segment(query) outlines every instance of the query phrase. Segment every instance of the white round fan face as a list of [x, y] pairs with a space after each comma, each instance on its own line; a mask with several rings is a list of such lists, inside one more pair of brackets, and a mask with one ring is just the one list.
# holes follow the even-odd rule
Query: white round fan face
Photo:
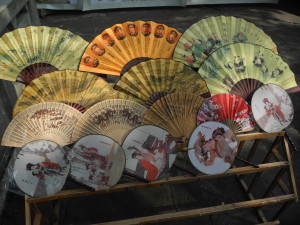
[[122, 175], [125, 165], [125, 155], [120, 145], [110, 138], [102, 135], [89, 135], [84, 137], [77, 141], [71, 150], [71, 170], [70, 175], [73, 179], [82, 184], [95, 190], [103, 189], [112, 187], [118, 182]]
[[206, 122], [201, 124], [195, 129], [190, 138], [188, 145], [188, 155], [191, 162], [200, 172], [207, 174], [215, 174], [222, 173], [228, 170], [232, 164], [236, 155], [237, 151], [237, 140], [232, 130], [225, 125], [221, 123], [217, 122]]
[[252, 98], [251, 106], [252, 108], [254, 117], [257, 123], [264, 131], [269, 132], [276, 132], [280, 131], [284, 129], [291, 124], [294, 116], [294, 110], [292, 102], [287, 92], [280, 87], [276, 85], [272, 84], [268, 84], [263, 86], [257, 90], [255, 92]]
[[176, 144], [171, 135], [166, 131], [161, 128], [155, 126], [149, 125], [145, 125], [136, 128], [130, 132], [123, 142], [122, 147], [125, 153], [126, 157], [126, 164], [125, 168], [127, 172], [134, 175], [150, 181], [158, 180], [159, 179], [166, 175], [169, 169], [175, 160], [177, 151]]
[[67, 160], [67, 154], [66, 150], [57, 144], [51, 141], [43, 140], [37, 140], [39, 141], [34, 141], [27, 144], [21, 148], [14, 165], [14, 171], [13, 173], [14, 179], [18, 187], [25, 193], [33, 197], [39, 197], [51, 195], [59, 192], [62, 188], [69, 172], [70, 166], [69, 162]]

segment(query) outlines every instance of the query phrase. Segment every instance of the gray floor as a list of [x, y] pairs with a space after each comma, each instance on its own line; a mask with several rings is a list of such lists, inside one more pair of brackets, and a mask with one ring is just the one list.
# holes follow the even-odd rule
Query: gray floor
[[[257, 4], [247, 5], [218, 5], [196, 6], [184, 8], [141, 8], [93, 11], [88, 12], [74, 11], [49, 12], [42, 20], [42, 25], [53, 26], [68, 30], [79, 35], [89, 42], [106, 28], [118, 23], [139, 20], [150, 20], [174, 27], [183, 32], [192, 24], [205, 17], [222, 15], [229, 16], [241, 17], [263, 29], [273, 40], [278, 47], [279, 54], [295, 74], [297, 82], [300, 85], [300, 68], [299, 64], [300, 52], [300, 12], [292, 5], [281, 4], [277, 5]], [[245, 194], [240, 189], [234, 178], [221, 178], [221, 179], [192, 183], [188, 186], [182, 184], [160, 187], [149, 190], [128, 191], [125, 196], [123, 192], [103, 195], [97, 197], [77, 198], [63, 202], [60, 224], [85, 224], [150, 215], [160, 213], [221, 204], [223, 202], [229, 203], [246, 199]], [[252, 224], [259, 223], [252, 210], [243, 210], [237, 212], [192, 219], [169, 222], [162, 224]], [[9, 192], [2, 220], [2, 224], [24, 224], [24, 209], [22, 196]], [[290, 95], [295, 106], [295, 115], [293, 123], [287, 130], [296, 145], [300, 151], [300, 107], [299, 103], [300, 93]], [[293, 203], [280, 218], [281, 224], [289, 225], [297, 224], [297, 217], [300, 211], [300, 203]], [[293, 151], [293, 163], [298, 190], [300, 190], [300, 152]], [[266, 216], [271, 215], [276, 206], [265, 207]], [[67, 187], [77, 186], [71, 182], [67, 182]]]

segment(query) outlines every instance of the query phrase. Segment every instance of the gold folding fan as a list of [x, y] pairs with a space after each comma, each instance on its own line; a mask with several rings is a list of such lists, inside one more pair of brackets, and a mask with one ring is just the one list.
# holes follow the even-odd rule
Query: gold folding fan
[[204, 98], [194, 94], [188, 93], [179, 92], [164, 96], [153, 104], [146, 112], [143, 119], [142, 123], [156, 125], [166, 130], [173, 136], [177, 138], [180, 138], [185, 141], [189, 138], [191, 134], [196, 127], [197, 123], [196, 120], [199, 109], [204, 101]]
[[133, 22], [125, 22], [121, 24], [117, 24], [105, 30], [92, 41], [87, 47], [81, 60], [79, 70], [84, 71], [106, 74], [115, 75], [119, 76], [125, 73], [132, 66], [142, 61], [152, 58], [171, 58], [173, 54], [176, 44], [181, 34], [179, 31], [171, 27], [151, 21], [142, 21], [138, 20]]
[[230, 93], [238, 96], [244, 99], [250, 98], [255, 90], [262, 85], [270, 83], [277, 84], [289, 92], [296, 92], [300, 90], [296, 83], [294, 74], [290, 69], [287, 63], [286, 63], [277, 55], [270, 50], [261, 46], [245, 43], [238, 43], [225, 46], [215, 51], [206, 59], [198, 71], [205, 80], [212, 95], [220, 93]]
[[273, 51], [277, 54], [277, 48], [275, 44], [271, 39], [264, 31], [257, 27], [252, 23], [248, 22], [243, 19], [230, 16], [219, 16], [215, 17], [210, 17], [199, 21], [190, 26], [182, 35], [178, 42], [174, 52], [173, 59], [181, 61], [190, 66], [197, 68], [199, 68], [205, 59], [214, 51], [219, 48], [228, 44], [239, 43], [251, 43], [261, 45]]
[[121, 144], [127, 134], [127, 133], [140, 124], [144, 114], [146, 111], [145, 107], [135, 102], [129, 100], [121, 99], [112, 99], [110, 100], [106, 100], [96, 104], [90, 108], [85, 112], [77, 123], [72, 137], [72, 140], [76, 141], [80, 138], [86, 135], [93, 134], [100, 134], [105, 135], [113, 139]]
[[115, 85], [115, 89], [126, 94], [131, 99], [149, 107], [158, 99], [168, 94], [176, 92], [187, 92], [202, 96], [203, 97], [209, 97], [210, 94], [205, 82], [197, 72], [196, 72], [190, 67], [180, 62], [170, 59], [152, 59], [145, 62], [142, 62], [128, 70]]
[[15, 117], [19, 112], [32, 105], [42, 102], [59, 102], [66, 103], [74, 107], [83, 112], [88, 108], [97, 103], [113, 96], [114, 90], [108, 83], [98, 76], [85, 72], [67, 70], [62, 71], [57, 71], [46, 74], [32, 81], [22, 92], [15, 105], [13, 113]]
[[17, 147], [21, 147], [30, 142], [36, 140], [49, 140], [54, 142], [62, 146], [67, 145], [71, 143], [71, 139], [72, 133], [76, 123], [82, 114], [74, 108], [63, 103], [51, 102], [42, 103], [36, 104], [27, 108], [21, 112], [15, 117], [13, 119], [7, 127], [3, 136], [1, 145], [6, 146]]
[[69, 31], [53, 27], [39, 26], [30, 26], [25, 28], [19, 28], [11, 32], [4, 34], [0, 39], [0, 79], [19, 82], [27, 85], [34, 79], [46, 73], [49, 73], [57, 70], [70, 69], [77, 70], [82, 55], [88, 43], [79, 36], [74, 34]]

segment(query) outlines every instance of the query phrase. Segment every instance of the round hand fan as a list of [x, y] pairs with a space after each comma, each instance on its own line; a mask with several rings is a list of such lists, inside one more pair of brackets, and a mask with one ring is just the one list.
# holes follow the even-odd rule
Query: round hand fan
[[186, 93], [179, 93], [181, 92], [167, 95], [154, 103], [146, 112], [143, 119], [142, 123], [147, 124], [151, 124], [156, 125], [166, 130], [173, 136], [177, 138], [181, 138], [184, 142], [191, 134], [196, 127], [196, 121], [198, 112], [200, 107], [204, 101], [204, 98], [201, 97], [194, 94]]
[[226, 45], [236, 43], [251, 43], [260, 45], [272, 50], [277, 54], [277, 47], [268, 35], [264, 33], [261, 29], [257, 27], [252, 23], [248, 22], [243, 19], [230, 16], [219, 16], [215, 17], [211, 17], [198, 21], [187, 29], [180, 38], [174, 52], [173, 59], [181, 61], [190, 66], [197, 68], [199, 68], [205, 59], [215, 50]]
[[172, 165], [176, 158], [177, 151], [176, 144], [172, 137], [168, 132], [161, 128], [155, 126], [149, 125], [143, 125], [145, 126], [140, 126], [131, 131], [124, 141], [122, 145], [124, 151], [126, 156], [126, 163], [125, 168], [127, 172], [136, 176], [140, 177], [149, 181], [154, 181], [159, 179], [166, 175], [169, 169]]
[[294, 111], [292, 102], [288, 94], [280, 87], [276, 85], [272, 84], [267, 84], [257, 89], [253, 95], [251, 103], [252, 108], [254, 117], [257, 123], [264, 131], [269, 132], [277, 132], [282, 130], [291, 124], [294, 116]]
[[163, 24], [159, 24], [152, 21], [142, 21], [129, 22], [125, 22], [121, 24], [117, 24], [105, 30], [92, 41], [87, 47], [81, 60], [79, 70], [84, 71], [121, 76], [129, 68], [142, 61], [152, 58], [171, 58], [175, 47], [178, 40], [181, 35], [181, 33], [175, 29], [167, 26]]
[[71, 143], [71, 139], [72, 133], [76, 123], [82, 114], [74, 108], [63, 103], [48, 102], [36, 104], [27, 108], [21, 112], [15, 117], [13, 119], [7, 127], [3, 136], [1, 145], [5, 146], [18, 147], [22, 147], [23, 145], [35, 140], [43, 139], [53, 141], [57, 143], [62, 146], [67, 145]]
[[257, 45], [242, 43], [238, 43], [225, 46], [212, 53], [204, 62], [198, 71], [205, 80], [212, 95], [220, 93], [230, 93], [238, 96], [244, 99], [250, 98], [255, 90], [263, 84], [272, 83], [280, 86], [289, 92], [295, 92], [300, 90], [295, 80], [295, 76], [287, 64], [280, 57], [269, 50]]
[[68, 104], [75, 107], [82, 112], [91, 106], [103, 100], [111, 98], [114, 92], [114, 88], [101, 78], [95, 75], [85, 72], [67, 70], [62, 71], [57, 71], [46, 74], [32, 81], [22, 92], [15, 105], [13, 113], [15, 117], [19, 112], [32, 105], [42, 102], [60, 102]]
[[209, 97], [210, 94], [205, 82], [198, 73], [194, 71], [191, 67], [187, 66], [180, 62], [175, 61], [171, 59], [153, 59], [140, 63], [132, 68], [122, 76], [115, 86], [115, 89], [128, 95], [130, 99], [138, 102], [149, 107], [157, 100], [170, 93], [179, 92], [186, 92], [191, 93], [205, 97]]
[[232, 130], [225, 125], [221, 123], [209, 121], [199, 125], [193, 132], [189, 141], [188, 146], [189, 150], [188, 155], [191, 162], [200, 172], [207, 174], [215, 174], [222, 173], [228, 170], [232, 164], [236, 155], [237, 151], [237, 140]]
[[72, 159], [71, 162], [71, 169], [70, 176], [75, 180], [95, 190], [112, 187], [118, 182], [122, 175], [125, 165], [125, 155], [120, 145], [110, 138], [105, 136], [99, 135], [89, 135], [84, 137], [77, 141], [71, 150]]
[[135, 102], [129, 100], [121, 99], [112, 99], [110, 100], [106, 100], [96, 104], [90, 108], [83, 114], [78, 122], [77, 122], [72, 138], [75, 141], [84, 136], [90, 134], [100, 134], [108, 136], [112, 138], [118, 142], [118, 143], [122, 143], [127, 133], [140, 124], [143, 116], [146, 111], [145, 107]]
[[4, 34], [0, 39], [0, 79], [2, 79], [19, 82], [27, 85], [34, 79], [46, 73], [52, 72], [56, 70], [71, 69], [77, 70], [82, 55], [88, 43], [79, 36], [74, 34], [69, 31], [53, 27], [54, 28], [43, 26], [30, 26], [25, 28], [19, 28], [11, 32]]
[[237, 132], [242, 132], [249, 131], [254, 129], [254, 121], [251, 108], [245, 100], [241, 98], [231, 94], [217, 94], [205, 100], [199, 110], [197, 118], [197, 123], [198, 125], [205, 122], [210, 121], [214, 121], [223, 123], [236, 133]]
[[25, 193], [33, 197], [39, 197], [51, 195], [59, 192], [62, 188], [68, 175], [70, 169], [70, 165], [67, 159], [66, 154], [67, 154], [66, 150], [57, 144], [51, 141], [43, 140], [39, 140], [28, 143], [22, 147], [16, 159], [14, 166], [13, 173], [14, 179], [18, 187]]

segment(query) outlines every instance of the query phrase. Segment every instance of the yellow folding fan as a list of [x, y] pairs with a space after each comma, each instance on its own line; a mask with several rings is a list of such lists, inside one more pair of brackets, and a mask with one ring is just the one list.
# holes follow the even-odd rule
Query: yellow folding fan
[[53, 27], [39, 26], [27, 26], [29, 27], [15, 29], [14, 31], [4, 34], [0, 39], [0, 79], [19, 82], [27, 85], [34, 79], [46, 73], [52, 72], [56, 70], [71, 69], [77, 70], [82, 55], [88, 43], [79, 36], [74, 34], [69, 31]]

